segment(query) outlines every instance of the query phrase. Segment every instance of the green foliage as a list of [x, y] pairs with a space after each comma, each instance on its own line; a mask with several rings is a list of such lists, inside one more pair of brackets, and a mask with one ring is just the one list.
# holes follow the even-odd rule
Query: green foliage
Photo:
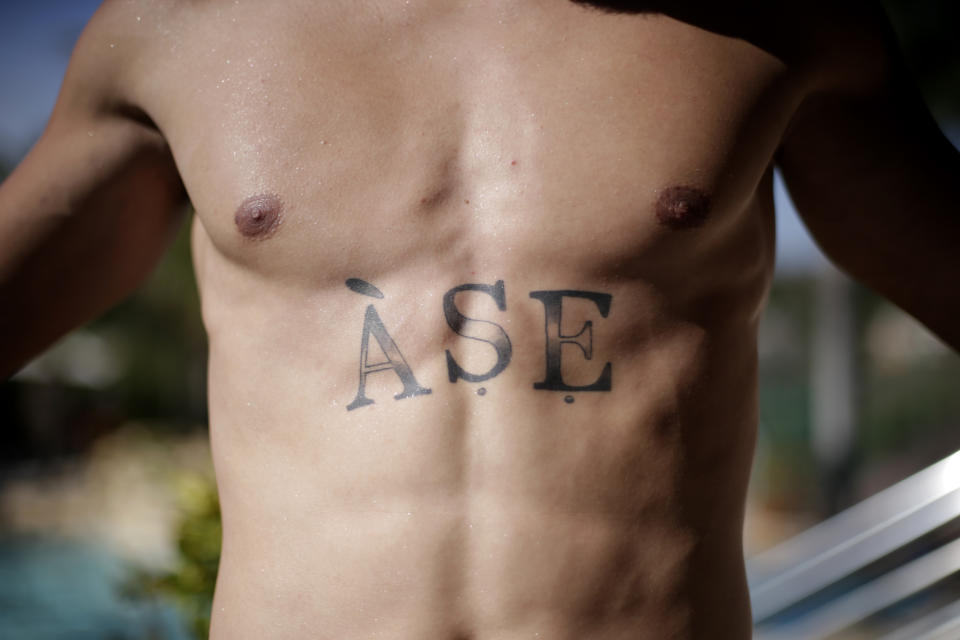
[[210, 614], [220, 555], [222, 530], [218, 497], [214, 481], [205, 475], [185, 472], [176, 479], [177, 496], [182, 515], [177, 528], [178, 558], [175, 566], [169, 571], [158, 574], [138, 569], [124, 588], [126, 595], [134, 598], [161, 597], [172, 600], [181, 611], [197, 639], [206, 640], [209, 634]]

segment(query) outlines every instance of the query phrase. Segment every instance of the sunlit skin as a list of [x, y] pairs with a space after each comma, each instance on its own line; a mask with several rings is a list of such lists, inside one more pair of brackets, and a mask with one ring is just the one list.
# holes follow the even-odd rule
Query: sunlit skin
[[772, 171], [778, 161], [809, 228], [836, 263], [908, 310], [954, 347], [959, 346], [960, 162], [898, 71], [882, 18], [870, 7], [780, 3], [780, 12], [712, 3], [648, 3], [642, 12], [608, 10], [562, 0], [288, 2], [115, 0], [100, 9], [77, 45], [55, 112], [42, 139], [0, 190], [0, 332], [4, 339], [0, 373], [7, 376], [55, 338], [124, 297], [148, 273], [192, 202], [194, 259], [208, 336], [210, 429], [224, 521], [223, 553], [213, 610], [213, 639], [277, 638], [487, 640], [747, 639], [751, 624], [741, 545], [743, 507], [757, 423], [756, 330], [774, 265]]

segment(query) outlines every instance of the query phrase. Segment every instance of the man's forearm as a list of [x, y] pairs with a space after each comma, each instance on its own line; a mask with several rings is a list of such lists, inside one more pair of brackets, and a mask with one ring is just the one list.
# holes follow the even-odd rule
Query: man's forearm
[[949, 345], [960, 352], [960, 297], [957, 293], [960, 276], [960, 155], [939, 131], [915, 93], [905, 91], [862, 101], [824, 98], [810, 108], [809, 117], [796, 128], [781, 155], [784, 176], [806, 224], [822, 249], [837, 265], [917, 318]]
[[[167, 245], [182, 216], [182, 190], [165, 150], [159, 147], [127, 158], [110, 157], [109, 151], [95, 158], [54, 156], [51, 140], [41, 140], [19, 168], [0, 186], [0, 379], [6, 379], [47, 346], [72, 328], [86, 322], [124, 297], [148, 274]], [[110, 162], [117, 164], [106, 181], [83, 180], [83, 172], [101, 172]], [[91, 183], [91, 188], [70, 189], [62, 187], [80, 174], [79, 184]], [[102, 163], [93, 167], [77, 166], [85, 161]]]

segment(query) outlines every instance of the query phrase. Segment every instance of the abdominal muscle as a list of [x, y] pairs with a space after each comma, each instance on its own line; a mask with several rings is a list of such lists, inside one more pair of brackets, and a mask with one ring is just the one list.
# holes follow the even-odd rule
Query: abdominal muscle
[[[385, 295], [379, 299], [341, 286], [314, 292], [275, 289], [248, 301], [234, 299], [229, 326], [218, 321], [224, 287], [205, 297], [205, 314], [211, 339], [210, 383], [211, 433], [224, 519], [223, 553], [213, 613], [213, 638], [435, 638], [445, 640], [509, 638], [749, 638], [749, 617], [740, 543], [743, 501], [756, 419], [753, 323], [722, 321], [713, 326], [683, 322], [660, 309], [641, 282], [589, 283], [568, 274], [568, 288], [534, 269], [507, 269], [503, 278], [505, 311], [488, 294], [476, 291], [455, 294], [461, 315], [501, 326], [511, 345], [510, 363], [498, 374], [482, 381], [450, 380], [450, 358], [477, 376], [494, 368], [498, 355], [492, 344], [456, 335], [441, 310], [444, 293], [466, 281], [493, 285], [501, 274], [431, 274], [444, 285], [415, 288], [408, 282], [428, 282], [427, 273], [399, 273], [370, 283]], [[613, 298], [606, 318], [590, 299], [565, 297], [561, 336], [573, 336], [590, 320], [592, 329], [561, 349], [563, 384], [585, 388], [601, 377], [605, 362], [612, 363], [610, 391], [536, 389], [533, 384], [547, 379], [545, 305], [529, 293], [541, 290], [597, 291]], [[423, 393], [395, 399], [406, 388], [396, 367], [367, 373], [364, 395], [373, 403], [348, 409], [360, 386], [365, 310], [372, 305]], [[376, 335], [370, 336], [367, 363], [387, 362]]]

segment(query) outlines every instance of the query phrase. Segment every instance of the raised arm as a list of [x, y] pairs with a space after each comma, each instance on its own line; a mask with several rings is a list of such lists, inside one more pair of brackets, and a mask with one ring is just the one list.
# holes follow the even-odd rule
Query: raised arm
[[834, 263], [917, 318], [953, 348], [960, 351], [960, 155], [941, 133], [904, 70], [888, 25], [880, 10], [870, 10], [850, 18], [850, 27], [837, 29], [841, 39], [816, 79], [817, 85], [800, 107], [778, 155], [784, 178], [801, 216], [819, 245]]
[[[112, 5], [100, 9], [81, 37], [71, 59], [57, 104], [42, 137], [15, 171], [0, 186], [0, 380], [8, 378], [30, 358], [72, 328], [92, 318], [123, 298], [151, 271], [175, 231], [184, 209], [184, 192], [167, 145], [146, 114], [129, 97], [124, 85], [129, 81], [131, 53], [138, 47], [120, 29], [121, 17]], [[125, 43], [121, 53], [116, 43]]]

